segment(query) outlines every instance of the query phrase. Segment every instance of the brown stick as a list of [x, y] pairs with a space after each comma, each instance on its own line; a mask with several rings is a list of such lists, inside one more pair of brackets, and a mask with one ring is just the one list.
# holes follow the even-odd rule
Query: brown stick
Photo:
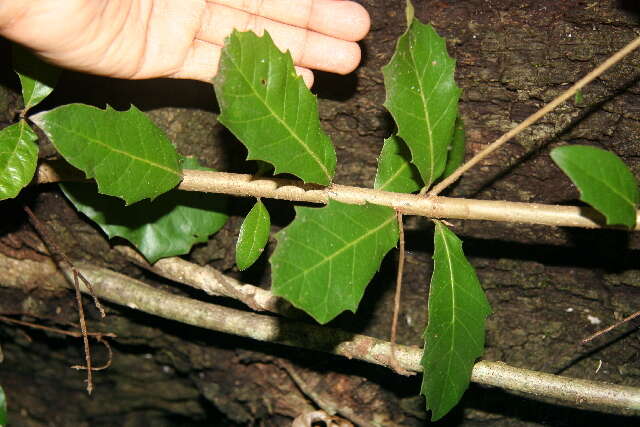
[[[384, 366], [389, 366], [389, 343], [375, 338], [271, 316], [250, 313], [205, 303], [162, 291], [123, 275], [87, 264], [81, 264], [82, 271], [96, 286], [100, 297], [135, 310], [199, 327], [244, 337], [307, 349], [327, 352]], [[475, 364], [472, 372], [471, 381], [529, 394], [533, 397], [554, 399], [567, 405], [600, 410], [622, 414], [640, 414], [640, 389], [588, 380], [581, 380], [512, 367], [500, 362], [481, 361]], [[58, 269], [49, 261], [16, 260], [0, 254], [0, 270], [8, 272], [3, 278], [2, 286], [25, 288], [46, 278], [48, 289], [58, 289], [69, 285]], [[420, 363], [422, 348], [398, 345], [396, 354], [398, 361], [404, 369], [416, 372], [422, 371]]]
[[51, 250], [51, 254], [54, 260], [56, 256], [60, 256], [65, 263], [73, 270], [76, 275], [74, 280], [78, 281], [78, 278], [83, 281], [89, 290], [94, 302], [102, 317], [107, 316], [95, 293], [90, 282], [76, 269], [73, 263], [63, 250], [56, 244], [55, 239], [51, 237], [46, 227], [35, 215], [28, 206], [24, 205], [24, 209], [28, 216], [31, 224], [45, 243]]
[[640, 310], [627, 317], [593, 334], [586, 338], [581, 341], [582, 344], [586, 344], [598, 337], [609, 332], [610, 331], [634, 319], [635, 318], [640, 316]]
[[[63, 335], [71, 336], [77, 338], [84, 338], [83, 332], [69, 331], [57, 328], [40, 325], [30, 322], [22, 321], [4, 316], [0, 315], [0, 321], [43, 330]], [[111, 333], [89, 332], [88, 330], [85, 335], [93, 337], [99, 342], [105, 346], [108, 352], [107, 362], [103, 365], [98, 367], [91, 367], [92, 371], [97, 371], [106, 369], [111, 366], [113, 353], [110, 344], [103, 338], [106, 337], [116, 338], [116, 334]], [[73, 365], [71, 369], [87, 369], [86, 366]]]
[[[276, 178], [257, 178], [251, 175], [193, 170], [183, 170], [183, 182], [177, 187], [182, 190], [224, 194], [246, 197], [259, 197], [293, 201], [326, 204], [330, 199], [350, 204], [363, 204], [368, 203], [384, 206], [388, 206], [405, 215], [416, 215], [435, 218], [482, 220], [589, 228], [603, 228], [602, 215], [593, 209], [584, 207], [552, 205], [529, 203], [441, 197], [428, 197], [412, 194], [395, 193], [365, 188], [345, 186], [334, 184], [329, 187], [324, 187], [304, 184], [300, 181]], [[57, 163], [44, 163], [39, 166], [37, 173], [37, 183], [55, 182], [66, 179], [64, 167]], [[640, 230], [640, 213], [638, 213], [636, 230]]]
[[53, 255], [60, 255], [62, 258], [71, 268], [77, 308], [79, 317], [80, 327], [82, 335], [87, 372], [87, 391], [90, 395], [93, 389], [91, 352], [89, 343], [85, 317], [79, 283], [79, 273], [66, 255], [60, 249], [49, 235], [44, 225], [37, 218], [28, 206], [24, 205], [24, 209], [28, 216], [31, 224], [38, 233], [48, 247], [54, 259], [57, 258]]
[[[98, 284], [101, 297], [116, 303], [151, 314], [196, 326], [254, 339], [314, 350], [324, 351], [389, 367], [389, 343], [374, 338], [310, 324], [246, 312], [196, 301], [159, 290], [138, 281], [108, 270], [83, 264], [83, 271], [94, 283]], [[499, 362], [482, 361], [476, 364], [472, 372], [472, 381], [536, 395], [558, 399], [566, 404], [584, 407], [618, 408], [618, 412], [640, 413], [640, 389], [592, 381], [569, 378], [512, 367]], [[396, 354], [401, 367], [416, 372], [422, 371], [420, 363], [422, 348], [398, 345]]]
[[396, 358], [395, 353], [397, 334], [398, 319], [400, 310], [401, 297], [402, 279], [404, 266], [405, 250], [405, 243], [403, 221], [402, 213], [396, 212], [399, 234], [398, 263], [396, 279], [396, 284], [394, 298], [394, 307], [392, 317], [390, 339], [390, 354], [389, 359], [391, 368], [397, 373], [404, 376], [410, 376], [416, 374], [401, 367]]
[[[31, 328], [44, 330], [46, 331], [78, 338], [82, 338], [82, 333], [74, 331], [69, 331], [57, 328], [40, 325], [30, 322], [23, 321], [0, 315], [0, 321], [26, 326]], [[92, 332], [88, 331], [86, 335], [97, 338], [104, 337], [108, 337], [115, 338], [116, 334], [110, 333]]]
[[299, 317], [300, 312], [292, 307], [290, 303], [283, 299], [274, 295], [269, 291], [246, 283], [242, 283], [231, 277], [224, 274], [208, 265], [201, 266], [177, 257], [170, 257], [159, 260], [152, 264], [148, 263], [137, 251], [130, 247], [118, 244], [115, 249], [137, 265], [164, 278], [201, 290], [210, 295], [226, 296], [239, 300], [255, 311], [265, 311], [279, 314], [290, 317]]
[[436, 196], [453, 183], [464, 173], [507, 142], [572, 96], [579, 90], [617, 63], [634, 50], [640, 45], [640, 37], [638, 37], [614, 54], [556, 98], [528, 117], [522, 122], [514, 128], [504, 134], [484, 149], [478, 153], [471, 159], [434, 187], [426, 194], [429, 196]]

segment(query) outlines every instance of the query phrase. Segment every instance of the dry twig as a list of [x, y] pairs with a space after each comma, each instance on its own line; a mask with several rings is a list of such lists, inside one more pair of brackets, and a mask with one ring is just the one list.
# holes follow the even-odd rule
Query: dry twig
[[582, 344], [586, 344], [598, 337], [609, 332], [614, 329], [640, 316], [640, 311], [638, 311], [629, 316], [628, 316], [621, 320], [601, 330], [600, 330], [586, 338], [581, 341]]
[[404, 267], [405, 249], [405, 243], [403, 221], [402, 213], [396, 212], [399, 234], [398, 265], [397, 269], [395, 295], [394, 296], [394, 305], [391, 325], [390, 348], [390, 356], [389, 354], [390, 367], [397, 373], [404, 376], [408, 376], [415, 375], [415, 373], [408, 371], [400, 366], [395, 356], [395, 351], [397, 334], [398, 318], [400, 310], [401, 297], [402, 279]]
[[[206, 303], [162, 291], [136, 280], [112, 271], [87, 264], [77, 265], [82, 271], [97, 287], [99, 296], [114, 303], [164, 318], [207, 329], [263, 341], [330, 353], [389, 367], [389, 343], [375, 338], [271, 316], [252, 313]], [[481, 361], [474, 365], [471, 378], [473, 382], [529, 394], [534, 397], [551, 399], [567, 405], [600, 410], [622, 414], [640, 414], [640, 389], [594, 381], [571, 378], [512, 367], [500, 362]], [[1, 285], [20, 287], [28, 286], [40, 277], [46, 278], [50, 287], [67, 287], [68, 283], [52, 263], [8, 258], [0, 253], [0, 268], [4, 271], [19, 271], [19, 274], [7, 274]], [[420, 360], [422, 352], [421, 348], [398, 345], [395, 350], [398, 362], [405, 369], [415, 372], [421, 372]]]
[[[50, 253], [55, 260], [58, 254], [72, 271], [76, 302], [78, 310], [80, 325], [84, 347], [87, 375], [87, 392], [91, 395], [93, 387], [92, 371], [96, 370], [92, 366], [91, 354], [85, 316], [82, 301], [79, 283], [79, 279], [84, 283], [93, 299], [102, 317], [106, 315], [90, 282], [82, 275], [71, 261], [66, 255], [57, 245], [54, 240], [50, 235], [45, 225], [41, 223], [28, 206], [24, 204], [24, 210], [27, 214], [31, 224], [40, 236], [49, 249]], [[111, 356], [111, 350], [108, 344], [104, 343], [107, 347]], [[109, 359], [108, 366], [111, 363]]]
[[453, 183], [463, 174], [514, 137], [536, 122], [559, 105], [571, 97], [578, 91], [588, 84], [637, 48], [640, 44], [640, 36], [629, 43], [598, 66], [560, 95], [531, 115], [514, 128], [504, 134], [460, 167], [450, 175], [435, 186], [426, 194], [429, 196], [436, 196]]

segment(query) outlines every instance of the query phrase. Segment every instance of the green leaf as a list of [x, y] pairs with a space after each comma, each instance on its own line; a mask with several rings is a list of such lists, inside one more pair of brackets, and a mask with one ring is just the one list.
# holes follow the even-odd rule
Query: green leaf
[[384, 140], [384, 145], [378, 160], [378, 167], [373, 188], [380, 190], [405, 193], [410, 193], [419, 190], [422, 186], [419, 174], [415, 167], [410, 161], [410, 153], [408, 148], [404, 142], [397, 135]]
[[415, 14], [415, 10], [411, 0], [407, 0], [406, 2], [405, 9], [405, 15], [407, 23], [409, 23], [414, 20]]
[[176, 186], [181, 181], [181, 170], [177, 152], [165, 134], [143, 113], [133, 106], [127, 111], [117, 111], [109, 107], [105, 110], [81, 104], [70, 104], [53, 110], [36, 114], [31, 118], [47, 135], [58, 151], [69, 163], [85, 172], [88, 178], [95, 178], [100, 193], [122, 198], [128, 205], [146, 198], [152, 199]]
[[608, 225], [621, 224], [633, 229], [636, 224], [636, 210], [640, 199], [640, 195], [636, 179], [632, 173], [619, 157], [612, 153], [595, 147], [575, 145], [555, 148], [551, 153], [552, 159], [574, 183], [580, 192], [580, 199], [589, 204], [605, 216]]
[[440, 222], [436, 222], [434, 241], [434, 270], [430, 286], [428, 306], [428, 325], [425, 332], [425, 349], [422, 360], [423, 378], [421, 393], [426, 396], [427, 409], [431, 409], [433, 422], [442, 417], [457, 404], [469, 384], [472, 370], [475, 360], [482, 355], [484, 349], [485, 329], [485, 319], [492, 312], [473, 268], [464, 256], [460, 239]]
[[447, 157], [447, 150], [453, 134], [454, 124], [458, 113], [457, 108], [460, 91], [454, 80], [455, 61], [447, 54], [445, 40], [439, 37], [431, 25], [425, 25], [414, 18], [409, 21], [409, 28], [399, 39], [392, 59], [383, 69], [386, 92], [385, 106], [390, 112], [398, 125], [398, 134], [408, 145], [412, 155], [412, 163], [416, 165], [426, 186], [430, 186], [443, 172]]
[[14, 70], [18, 74], [21, 84], [25, 110], [28, 110], [38, 104], [52, 92], [58, 80], [61, 70], [54, 66], [44, 62], [38, 58], [25, 48], [19, 45], [14, 44], [12, 53]]
[[441, 178], [445, 178], [450, 175], [463, 163], [465, 155], [465, 134], [464, 123], [462, 119], [458, 117], [455, 125], [454, 132], [449, 149], [446, 166]]
[[379, 267], [386, 253], [395, 246], [398, 238], [398, 231], [395, 212], [391, 208], [373, 205], [350, 205], [332, 201], [324, 208], [296, 207], [296, 218], [291, 224], [275, 235], [278, 245], [270, 260], [272, 267], [272, 292], [287, 299], [295, 306], [305, 311], [320, 323], [326, 323], [346, 309], [355, 312], [367, 285]]
[[36, 169], [38, 153], [37, 136], [23, 119], [20, 122], [5, 128], [0, 131], [0, 200], [16, 197], [23, 187], [24, 187], [31, 181]]
[[240, 229], [238, 240], [236, 246], [236, 264], [240, 270], [244, 270], [251, 266], [261, 255], [269, 237], [270, 229], [270, 219], [268, 211], [262, 202], [258, 200], [244, 220]]
[[[121, 200], [113, 197], [97, 194], [94, 183], [68, 183], [60, 186], [64, 193], [77, 209], [96, 223], [110, 238], [120, 236], [132, 243], [152, 263], [161, 258], [188, 253], [194, 244], [207, 241], [209, 236], [219, 230], [225, 223], [227, 219], [226, 209], [227, 199], [222, 196], [183, 191], [175, 189], [158, 197], [153, 201], [146, 200], [127, 207]], [[184, 167], [189, 169], [212, 170], [199, 166], [195, 159], [185, 158]]]
[[7, 410], [6, 399], [5, 394], [2, 387], [0, 385], [0, 427], [2, 427], [6, 426], [7, 422]]
[[215, 89], [221, 111], [219, 121], [231, 131], [248, 149], [248, 158], [266, 161], [274, 165], [276, 173], [291, 173], [305, 181], [326, 185], [330, 183], [334, 173], [336, 162], [336, 154], [329, 138], [320, 127], [315, 96], [306, 88], [302, 79], [296, 75], [290, 54], [280, 52], [267, 32], [261, 38], [250, 32], [242, 33], [234, 31], [225, 42], [221, 57], [219, 71], [214, 81]]

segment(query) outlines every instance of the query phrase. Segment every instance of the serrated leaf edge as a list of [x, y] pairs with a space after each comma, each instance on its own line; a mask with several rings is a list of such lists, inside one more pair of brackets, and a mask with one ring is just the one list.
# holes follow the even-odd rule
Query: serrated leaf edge
[[[233, 56], [226, 53], [226, 55], [233, 64], [238, 72], [244, 79], [247, 84], [255, 95], [278, 122], [282, 124], [289, 133], [289, 134], [293, 136], [298, 144], [303, 147], [306, 151], [320, 167], [326, 177], [328, 182], [330, 183], [332, 179], [332, 175], [320, 159], [298, 135], [294, 130], [289, 127], [285, 121], [270, 108], [270, 107], [255, 89], [251, 81], [242, 71], [242, 70], [234, 60]], [[302, 77], [296, 75], [296, 80], [300, 85], [300, 83], [304, 84]], [[268, 37], [268, 39], [272, 41], [272, 39], [266, 30], [263, 37]], [[290, 53], [286, 52], [290, 60], [290, 64], [293, 64]], [[275, 164], [274, 167], [276, 174], [278, 169]], [[248, 158], [251, 160], [255, 160], [257, 158]], [[315, 95], [311, 95], [316, 99]]]
[[[317, 253], [323, 258], [321, 262], [314, 264], [312, 268], [305, 270], [294, 277], [292, 277], [285, 282], [285, 284], [298, 279], [300, 275], [304, 275], [331, 260], [348, 249], [350, 249], [355, 245], [359, 243], [366, 238], [376, 233], [385, 227], [391, 222], [395, 220], [395, 215], [391, 215], [388, 220], [386, 220], [375, 228], [369, 230], [356, 239], [349, 242], [344, 246], [327, 257], [317, 251], [315, 248], [296, 242], [297, 243], [313, 252]], [[338, 239], [344, 241], [341, 237], [314, 220], [310, 221], [326, 232], [332, 234]], [[279, 233], [275, 235], [277, 239]], [[288, 263], [285, 259], [284, 263]]]
[[[174, 175], [182, 179], [182, 174], [168, 167], [138, 156], [132, 154], [126, 151], [116, 149], [95, 139], [69, 129], [56, 123], [56, 121], [47, 121], [46, 127], [50, 128], [50, 127], [54, 126], [81, 138], [92, 142], [104, 147], [112, 152], [123, 155], [159, 169], [161, 169]], [[95, 178], [95, 172], [96, 166], [86, 170], [83, 170], [88, 178]], [[107, 111], [109, 110], [104, 110], [96, 109], [100, 111]], [[52, 138], [49, 138], [55, 146]]]
[[[415, 163], [414, 152], [410, 144], [407, 144], [412, 156], [411, 162], [417, 167], [424, 182], [427, 187], [431, 185], [443, 172], [436, 173], [435, 154], [435, 144], [433, 136], [433, 128], [438, 124], [439, 120], [432, 124], [429, 111], [427, 98], [418, 69], [415, 57], [415, 49], [408, 49], [409, 55], [412, 65], [410, 72], [415, 76], [419, 89], [420, 98], [427, 128], [428, 136], [428, 141], [432, 142], [426, 144], [427, 152], [431, 166], [428, 179], [422, 175], [421, 168]], [[424, 24], [412, 16], [412, 20], [405, 31], [398, 40], [396, 46], [396, 51], [403, 37], [409, 37], [412, 27], [419, 24], [425, 26], [430, 33], [430, 37], [436, 36], [435, 40], [440, 46], [444, 46], [445, 56], [444, 60], [450, 63], [454, 71], [456, 62], [446, 51], [446, 43], [444, 38], [440, 37], [432, 26]], [[446, 71], [442, 70], [429, 95], [437, 88]], [[449, 109], [452, 102], [458, 102], [459, 92], [458, 96], [452, 97], [443, 110], [445, 111]], [[383, 106], [391, 112], [388, 95], [388, 92]], [[383, 73], [391, 64], [397, 54], [394, 53], [390, 62], [383, 67]], [[398, 136], [404, 139], [402, 134], [403, 132], [398, 127]], [[407, 5], [407, 19], [409, 16], [409, 2]], [[409, 116], [416, 117], [407, 111], [403, 112]], [[460, 91], [454, 79], [453, 85]], [[455, 121], [452, 127], [452, 136], [455, 126]], [[446, 165], [446, 158], [444, 163], [442, 170]], [[417, 121], [422, 119], [416, 116]]]

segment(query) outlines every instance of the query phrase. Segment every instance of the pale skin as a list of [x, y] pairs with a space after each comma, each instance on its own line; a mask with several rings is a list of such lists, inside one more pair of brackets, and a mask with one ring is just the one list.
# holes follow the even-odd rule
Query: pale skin
[[251, 30], [259, 34], [268, 31], [279, 48], [291, 52], [297, 71], [309, 87], [313, 82], [312, 69], [344, 74], [353, 71], [359, 63], [361, 54], [357, 42], [367, 34], [370, 24], [369, 16], [363, 7], [354, 2], [339, 0], [0, 0], [0, 35], [30, 48], [40, 57], [59, 66], [89, 73], [127, 79], [142, 79], [162, 77], [192, 79], [209, 82], [216, 74], [224, 40], [234, 28], [243, 31]]

